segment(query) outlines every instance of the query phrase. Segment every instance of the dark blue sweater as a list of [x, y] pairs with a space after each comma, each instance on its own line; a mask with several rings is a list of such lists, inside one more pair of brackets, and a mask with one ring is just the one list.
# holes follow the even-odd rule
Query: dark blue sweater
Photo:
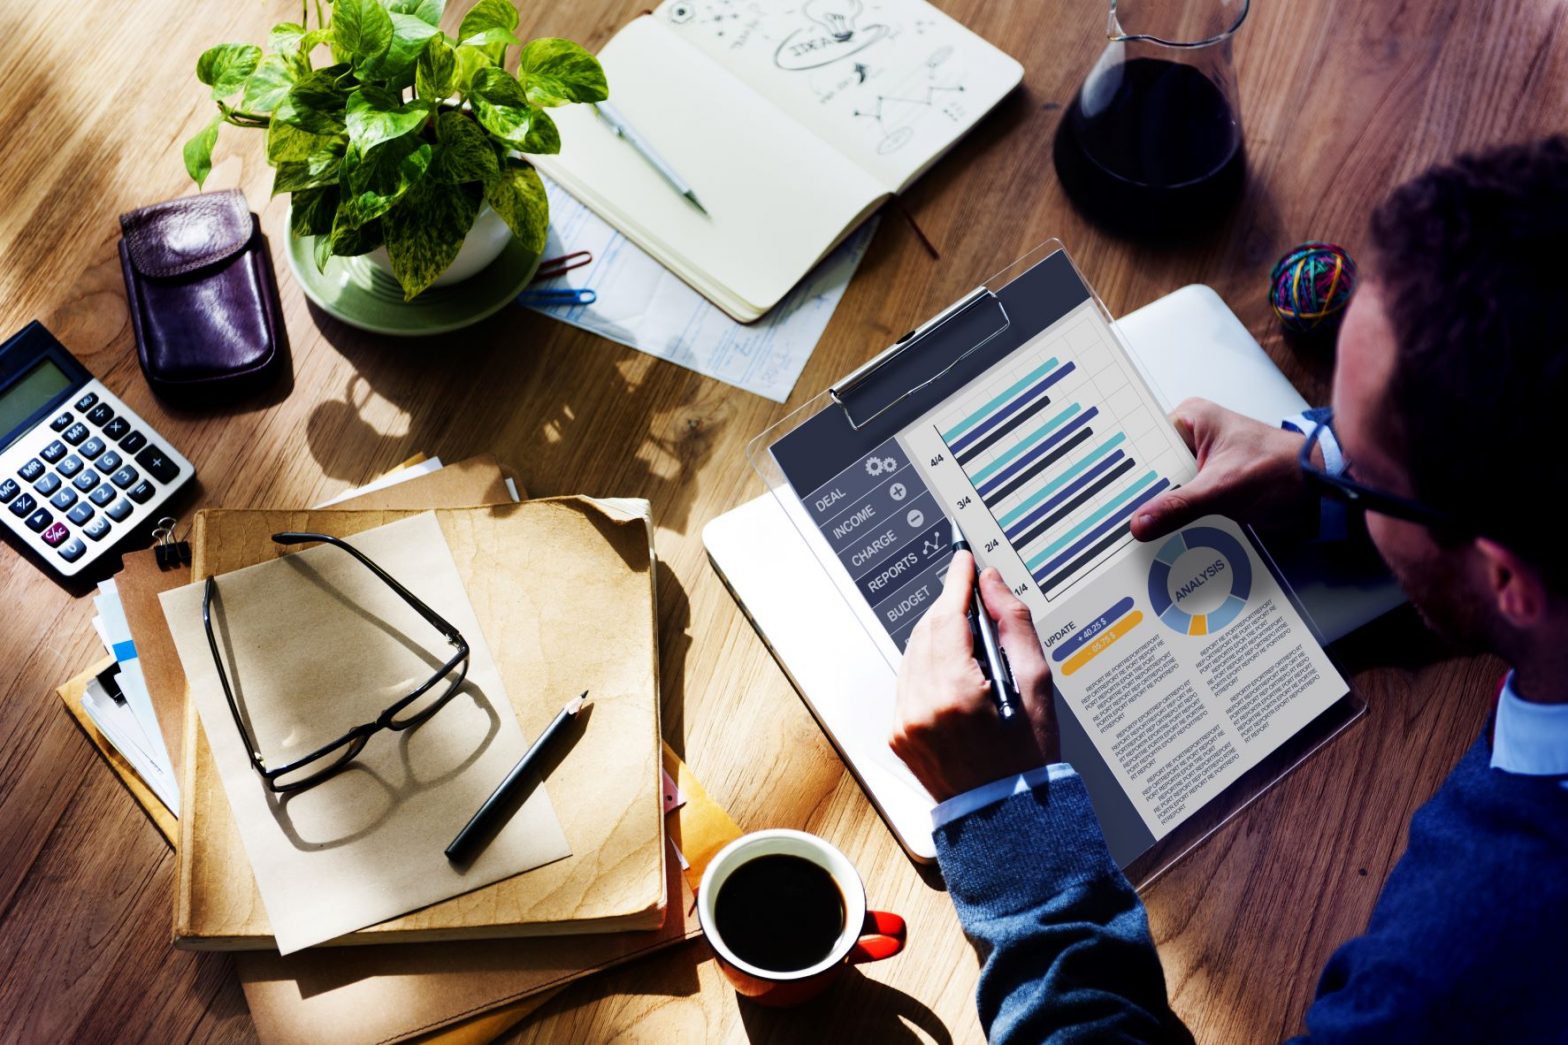
[[[1490, 767], [1485, 737], [1470, 749], [1435, 796], [1412, 818], [1408, 847], [1381, 892], [1366, 932], [1340, 947], [1325, 969], [1306, 1019], [1312, 1042], [1568, 1042], [1568, 793], [1558, 780], [1507, 773]], [[936, 832], [939, 861], [963, 926], [984, 960], [977, 994], [980, 1017], [992, 1042], [1191, 1041], [1190, 1035], [1169, 1008], [1161, 967], [1139, 898], [1109, 856], [1080, 779], [1068, 777], [961, 817]]]

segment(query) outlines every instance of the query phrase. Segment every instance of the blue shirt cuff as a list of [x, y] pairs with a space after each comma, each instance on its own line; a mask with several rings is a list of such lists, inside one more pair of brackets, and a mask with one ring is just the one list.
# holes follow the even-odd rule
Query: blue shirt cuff
[[[1329, 498], [1320, 498], [1320, 517], [1316, 538], [1321, 541], [1343, 540], [1350, 533], [1348, 506]], [[1325, 470], [1333, 475], [1343, 475], [1349, 468], [1332, 428], [1325, 427], [1319, 436], [1318, 447], [1323, 456]], [[1322, 408], [1314, 408], [1286, 418], [1281, 422], [1281, 428], [1307, 436], [1327, 412]]]
[[1078, 775], [1068, 763], [1054, 763], [1019, 774], [999, 779], [949, 798], [932, 809], [933, 830], [937, 830], [962, 817], [1017, 794], [1029, 791], [1035, 787]]

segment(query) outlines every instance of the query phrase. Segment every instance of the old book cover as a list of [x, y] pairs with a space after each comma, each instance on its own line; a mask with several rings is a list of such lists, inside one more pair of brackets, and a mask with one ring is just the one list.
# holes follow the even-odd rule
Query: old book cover
[[[645, 503], [565, 498], [436, 513], [526, 736], [538, 735], [566, 696], [588, 689], [595, 709], [583, 735], [552, 772], [549, 783], [574, 856], [340, 938], [344, 945], [652, 929], [662, 924], [666, 898], [660, 774], [656, 627], [650, 530]], [[256, 949], [274, 946], [270, 928], [194, 709], [186, 709], [185, 763], [174, 933], [177, 945], [197, 949]], [[414, 510], [199, 512], [192, 531], [193, 580], [283, 555], [269, 535], [284, 530], [307, 530], [345, 536], [418, 513]]]

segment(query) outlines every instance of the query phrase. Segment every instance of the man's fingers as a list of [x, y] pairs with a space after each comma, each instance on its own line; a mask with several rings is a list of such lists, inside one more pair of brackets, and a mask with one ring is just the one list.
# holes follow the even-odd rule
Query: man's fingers
[[1131, 532], [1138, 541], [1150, 541], [1166, 535], [1207, 514], [1225, 514], [1224, 501], [1233, 493], [1234, 479], [1230, 474], [1211, 468], [1200, 472], [1183, 486], [1160, 495], [1138, 509], [1131, 521]]
[[944, 579], [942, 591], [928, 612], [940, 612], [959, 615], [968, 614], [974, 579], [974, 559], [971, 553], [964, 551], [954, 552]]
[[1036, 684], [1049, 673], [1029, 609], [1011, 590], [1000, 573], [995, 568], [989, 568], [980, 575], [981, 594], [988, 612], [998, 625], [999, 640], [1015, 676], [1023, 689]]

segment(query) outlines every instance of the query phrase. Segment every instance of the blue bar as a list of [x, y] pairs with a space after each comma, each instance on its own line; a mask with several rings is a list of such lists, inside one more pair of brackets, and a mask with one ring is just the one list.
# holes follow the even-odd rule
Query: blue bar
[[992, 399], [951, 429], [943, 434], [944, 441], [950, 441], [962, 435], [997, 407], [1028, 386], [1056, 366], [1059, 361], [1053, 357]]
[[[1103, 505], [1087, 518], [1073, 527], [1061, 537], [1028, 562], [1028, 568], [1034, 570], [1042, 562], [1054, 555], [1114, 512], [1136, 492], [1156, 478], [1158, 473], [1150, 471], [1132, 483], [1119, 494]], [[1052, 572], [1048, 569], [1041, 572]]]
[[1166, 488], [1169, 484], [1167, 479], [1161, 478], [1158, 482], [1146, 489], [1111, 518], [1060, 556], [1046, 567], [1033, 574], [1037, 581], [1042, 581], [1051, 575], [1054, 569], [1069, 561], [1078, 554], [1125, 521], [1134, 511]]
[[1123, 451], [1118, 450], [1102, 460], [1064, 488], [1059, 493], [1033, 511], [1017, 525], [1007, 530], [1007, 536], [1012, 539], [1075, 495], [1086, 486], [1091, 484], [1113, 465], [1124, 457]]
[[138, 655], [133, 640], [124, 640], [114, 645], [112, 651], [118, 663], [138, 658]]
[[956, 454], [980, 439], [989, 431], [1005, 421], [1010, 416], [1026, 406], [1050, 387], [1075, 369], [1075, 364], [1071, 362], [1059, 367], [1045, 378], [993, 413], [985, 420], [960, 439], [948, 442], [949, 449]]
[[1055, 479], [1048, 483], [1019, 506], [997, 520], [1004, 529], [1055, 491], [1102, 455], [1125, 440], [1125, 433], [1117, 433], [1100, 446], [1075, 463]]
[[1074, 403], [992, 462], [971, 476], [971, 480], [977, 484], [983, 481], [990, 475], [1007, 464], [1011, 460], [1034, 444], [1034, 442], [1048, 434], [1064, 421], [1077, 413], [1080, 409], [1080, 404]]
[[[1098, 414], [1098, 408], [1093, 406], [1089, 410], [1076, 417], [1066, 426], [1026, 455], [1024, 459], [1013, 464], [982, 487], [976, 487], [983, 497], [1004, 485], [1015, 476], [1059, 444], [1071, 434], [1085, 425]], [[1085, 435], [1093, 435], [1092, 431]]]

